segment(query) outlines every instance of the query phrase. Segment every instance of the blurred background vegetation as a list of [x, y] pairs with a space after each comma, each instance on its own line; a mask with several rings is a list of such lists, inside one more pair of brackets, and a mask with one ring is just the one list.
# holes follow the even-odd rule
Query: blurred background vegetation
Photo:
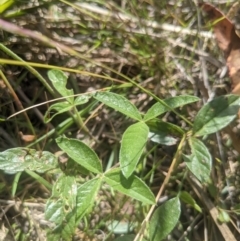
[[[67, 87], [73, 89], [75, 94], [90, 92], [108, 87], [131, 100], [144, 114], [156, 101], [128, 81], [128, 77], [162, 99], [185, 94], [199, 96], [202, 101], [178, 109], [179, 113], [192, 121], [202, 105], [215, 96], [229, 93], [229, 82], [223, 56], [216, 43], [197, 2], [193, 0], [166, 1], [148, 0], [112, 0], [74, 1], [12, 0], [0, 2], [1, 19], [0, 52], [1, 69], [0, 74], [0, 152], [15, 147], [24, 146], [55, 153], [59, 150], [53, 140], [61, 134], [82, 140], [90, 145], [97, 153], [102, 161], [105, 169], [118, 163], [119, 144], [122, 134], [131, 123], [125, 116], [106, 107], [91, 103], [82, 107], [82, 118], [88, 131], [84, 130], [68, 113], [60, 114], [47, 124], [43, 122], [43, 117], [50, 104], [47, 102], [60, 96], [52, 88], [47, 76], [47, 70], [58, 67], [69, 74]], [[50, 194], [48, 190], [36, 180], [26, 174], [22, 174], [14, 187], [15, 175], [0, 174], [0, 202], [1, 212], [0, 240], [44, 240], [46, 231], [52, 225], [44, 219], [44, 205]], [[226, 134], [220, 133], [205, 140], [214, 160], [214, 168], [212, 176], [212, 184], [209, 189], [209, 197], [222, 215], [221, 221], [227, 224], [236, 237], [240, 239], [239, 232], [238, 210], [232, 210], [239, 202], [238, 154], [231, 146], [231, 141]], [[130, 232], [135, 233], [148, 211], [138, 203], [116, 193], [103, 189], [100, 193], [94, 209], [79, 225], [74, 240], [112, 240], [120, 234], [109, 227], [108, 221], [115, 219], [122, 222], [132, 222], [136, 225]], [[188, 182], [182, 182], [186, 174], [184, 166], [180, 164], [177, 171], [173, 176], [159, 203], [176, 194], [180, 188], [188, 192], [204, 210], [201, 214], [190, 206], [182, 204], [182, 213], [179, 223], [167, 240], [208, 240], [222, 240], [220, 233], [209, 214], [209, 210], [204, 200], [199, 197]], [[145, 154], [136, 171], [156, 194], [161, 185], [177, 148], [177, 142], [173, 145], [156, 145], [149, 143]], [[174, 113], [168, 111], [161, 119], [187, 129], [187, 124]], [[210, 1], [226, 13], [235, 1]], [[24, 109], [45, 102], [46, 103], [7, 119], [6, 118]], [[17, 191], [14, 198], [12, 194], [13, 186]], [[89, 177], [79, 177], [81, 183]], [[51, 180], [52, 176], [47, 175], [43, 177]]]

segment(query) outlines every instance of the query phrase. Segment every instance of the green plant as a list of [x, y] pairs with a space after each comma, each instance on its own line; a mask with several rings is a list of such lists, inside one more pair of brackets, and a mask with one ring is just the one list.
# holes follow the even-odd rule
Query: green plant
[[[51, 105], [45, 116], [45, 122], [51, 121], [55, 116], [68, 111], [82, 129], [84, 125], [78, 106], [91, 102], [95, 104], [99, 102], [108, 106], [134, 121], [122, 134], [118, 165], [113, 166], [103, 171], [101, 160], [90, 145], [77, 139], [60, 136], [55, 140], [59, 148], [68, 155], [69, 159], [66, 164], [62, 164], [53, 153], [45, 151], [38, 151], [28, 148], [14, 148], [0, 153], [0, 169], [10, 174], [26, 172], [48, 188], [52, 193], [46, 204], [45, 217], [55, 225], [54, 229], [49, 230], [48, 235], [49, 240], [71, 240], [77, 226], [87, 213], [91, 212], [96, 197], [100, 189], [107, 184], [111, 188], [141, 202], [142, 204], [151, 206], [136, 236], [131, 235], [117, 238], [116, 240], [146, 240], [157, 241], [162, 240], [171, 232], [178, 222], [181, 212], [180, 199], [193, 207], [198, 213], [202, 210], [188, 192], [181, 190], [161, 206], [156, 208], [157, 203], [177, 166], [183, 159], [189, 171], [185, 174], [188, 176], [190, 172], [202, 183], [210, 183], [210, 177], [212, 166], [212, 158], [208, 148], [203, 141], [208, 135], [216, 132], [227, 126], [235, 117], [240, 105], [240, 96], [230, 95], [218, 97], [204, 105], [199, 111], [192, 123], [173, 109], [198, 101], [197, 97], [186, 95], [161, 100], [154, 96], [157, 101], [144, 115], [129, 100], [117, 93], [111, 92], [115, 88], [107, 88], [103, 91], [99, 91], [75, 96], [72, 90], [66, 88], [67, 75], [58, 70], [50, 70], [48, 75], [54, 87], [63, 98], [61, 102]], [[170, 145], [177, 142], [180, 138], [178, 147], [164, 181], [155, 197], [150, 188], [135, 172], [149, 140], [159, 144]], [[169, 111], [173, 111], [189, 125], [184, 128], [161, 120], [156, 117]], [[53, 185], [44, 178], [40, 174], [46, 172], [53, 177]], [[87, 180], [80, 177], [88, 175]], [[14, 197], [16, 189], [16, 185], [13, 193]], [[52, 116], [52, 110], [56, 111]]]

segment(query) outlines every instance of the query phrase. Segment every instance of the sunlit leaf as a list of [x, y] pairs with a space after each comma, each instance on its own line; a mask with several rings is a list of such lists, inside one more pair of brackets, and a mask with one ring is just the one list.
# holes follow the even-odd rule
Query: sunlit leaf
[[135, 105], [134, 105], [127, 99], [121, 95], [115, 94], [117, 93], [107, 92], [97, 92], [94, 96], [94, 98], [108, 106], [118, 111], [131, 118], [138, 120], [142, 120], [142, 117]]
[[33, 149], [25, 148], [12, 148], [0, 153], [0, 169], [6, 172], [7, 173], [16, 173], [21, 171], [28, 170], [35, 171], [41, 173], [48, 171], [57, 167], [58, 165], [58, 161], [55, 155], [47, 151], [37, 151]]
[[219, 213], [217, 219], [222, 223], [226, 223], [231, 221], [231, 219], [228, 213], [229, 212], [224, 211], [226, 210], [220, 209], [219, 208]]
[[145, 204], [154, 204], [155, 202], [155, 198], [153, 194], [149, 188], [141, 179], [136, 176], [133, 175], [127, 179], [124, 176], [121, 171], [117, 168], [105, 173], [104, 177], [104, 181], [114, 189], [127, 195], [144, 203]]
[[0, 13], [3, 13], [4, 12], [13, 5], [14, 1], [15, 0], [1, 0], [0, 3]]
[[127, 128], [123, 135], [121, 143], [120, 154], [119, 156], [121, 169], [125, 177], [128, 178], [133, 173], [140, 158], [142, 154], [146, 144], [148, 138], [148, 134], [149, 130], [147, 125], [143, 122], [139, 122], [139, 123], [134, 124]]
[[[73, 103], [74, 97], [72, 95], [74, 94], [73, 91], [66, 88], [67, 80], [67, 75], [63, 72], [59, 70], [55, 69], [48, 71], [48, 76], [52, 83], [54, 87], [63, 97], [67, 97], [66, 99], [71, 103]], [[68, 97], [71, 96], [73, 97]]]
[[76, 218], [78, 222], [79, 222], [86, 213], [90, 210], [91, 210], [92, 206], [93, 205], [95, 200], [95, 196], [96, 196], [100, 187], [102, 181], [100, 178], [96, 178], [86, 182], [77, 188], [77, 211]]
[[179, 219], [181, 211], [180, 206], [180, 202], [178, 197], [171, 199], [166, 202], [162, 205], [156, 209], [150, 221], [149, 228], [150, 237], [151, 241], [160, 241], [167, 237], [167, 236], [173, 229], [176, 225]]
[[168, 136], [166, 133], [158, 134], [151, 132], [150, 132], [148, 136], [149, 139], [153, 142], [164, 145], [168, 146], [175, 145], [177, 143], [177, 139], [171, 136]]
[[70, 157], [76, 162], [80, 165], [92, 172], [97, 173], [101, 173], [102, 171], [102, 166], [100, 161], [98, 157], [94, 151], [84, 143], [76, 139], [71, 139], [64, 137], [60, 137], [56, 139], [56, 141], [58, 145], [63, 151], [67, 153], [69, 157]]
[[181, 95], [183, 96], [178, 96], [169, 98], [164, 100], [165, 104], [167, 105], [165, 106], [159, 102], [155, 104], [150, 108], [148, 110], [144, 117], [145, 122], [146, 121], [154, 118], [168, 111], [170, 111], [171, 110], [167, 107], [168, 106], [171, 108], [174, 109], [181, 106], [194, 102], [198, 101], [199, 99], [198, 97], [186, 95]]
[[107, 224], [107, 229], [111, 232], [115, 234], [126, 234], [133, 231], [133, 230], [136, 225], [128, 220], [123, 220], [119, 221], [117, 220], [113, 220], [108, 223]]
[[210, 176], [212, 165], [212, 158], [209, 152], [207, 147], [199, 140], [193, 137], [189, 139], [189, 143], [191, 148], [192, 155], [183, 155], [184, 160], [187, 166], [194, 175], [202, 182], [208, 182]]
[[198, 113], [195, 119], [193, 127], [193, 134], [196, 136], [201, 136], [217, 132], [218, 131], [227, 126], [236, 116], [238, 112], [240, 105], [240, 97], [235, 95], [225, 95], [227, 96], [222, 96], [218, 97], [204, 105], [200, 111]]
[[71, 176], [61, 175], [54, 184], [52, 191], [52, 195], [50, 199], [48, 199], [46, 206], [45, 212], [45, 216], [47, 220], [54, 222], [56, 225], [61, 224], [64, 220], [67, 214], [72, 212], [76, 206], [77, 188], [75, 177]]

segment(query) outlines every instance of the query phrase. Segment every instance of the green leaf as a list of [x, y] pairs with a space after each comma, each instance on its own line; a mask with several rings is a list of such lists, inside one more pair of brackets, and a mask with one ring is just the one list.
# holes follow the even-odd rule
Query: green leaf
[[47, 234], [47, 240], [61, 240], [61, 232], [59, 231], [55, 232], [51, 230], [49, 230]]
[[[47, 123], [51, 121], [56, 115], [63, 113], [70, 110], [75, 106], [81, 105], [87, 103], [91, 96], [89, 95], [83, 95], [79, 96], [75, 99], [73, 104], [72, 104], [67, 101], [56, 103], [50, 106], [44, 116], [44, 122]], [[54, 111], [57, 113], [53, 114], [53, 112]]]
[[75, 97], [74, 104], [76, 106], [81, 105], [87, 103], [91, 97], [91, 95], [89, 94], [85, 94], [83, 95], [79, 95], [76, 99]]
[[222, 223], [226, 223], [231, 221], [231, 219], [229, 215], [225, 210], [221, 209], [219, 209], [219, 213], [217, 219]]
[[149, 127], [151, 132], [156, 133], [154, 134], [164, 135], [180, 137], [182, 137], [184, 133], [185, 133], [183, 129], [178, 126], [168, 122], [164, 122], [160, 120], [156, 119], [149, 121], [146, 123]]
[[50, 221], [55, 222], [53, 223], [58, 224], [62, 223], [63, 219], [65, 216], [65, 214], [63, 208], [63, 201], [60, 199], [52, 200], [54, 199], [49, 199], [46, 204], [45, 214], [45, 218]]
[[98, 157], [94, 151], [84, 143], [76, 139], [71, 139], [64, 137], [60, 137], [56, 139], [56, 141], [58, 145], [63, 151], [67, 153], [69, 157], [70, 157], [76, 162], [88, 170], [94, 173], [101, 173], [102, 171], [102, 166], [100, 161]]
[[158, 134], [151, 132], [150, 132], [148, 136], [149, 139], [153, 142], [164, 145], [168, 146], [175, 145], [177, 143], [177, 139], [173, 137], [166, 135], [168, 134], [162, 133]]
[[51, 235], [55, 235], [60, 234], [59, 238], [60, 236], [64, 240], [72, 240], [75, 230], [79, 223], [79, 222], [84, 216], [92, 207], [94, 203], [97, 193], [100, 187], [101, 182], [100, 178], [96, 178], [86, 182], [77, 188], [77, 192], [74, 193], [75, 207], [67, 213], [60, 207], [64, 207], [64, 197], [61, 201], [62, 197], [56, 193], [59, 197], [58, 204], [55, 201], [56, 207], [48, 205], [53, 209], [49, 211], [47, 209], [45, 213], [49, 214], [49, 217], [54, 220], [54, 222], [58, 224], [56, 228], [52, 232], [51, 230]]
[[212, 164], [212, 158], [206, 146], [199, 140], [193, 137], [189, 139], [189, 143], [191, 148], [192, 155], [183, 155], [184, 160], [187, 166], [194, 175], [202, 182], [208, 182], [210, 176]]
[[[68, 102], [58, 102], [60, 103], [56, 103], [50, 106], [44, 116], [44, 122], [47, 123], [51, 121], [56, 115], [63, 113], [72, 109], [73, 107], [73, 105]], [[54, 114], [52, 114], [53, 112], [53, 110], [57, 112]]]
[[235, 214], [240, 215], [240, 203], [236, 204], [233, 208], [233, 210], [232, 210]]
[[178, 197], [171, 199], [164, 203], [164, 204], [157, 208], [152, 217], [150, 221], [149, 227], [150, 237], [151, 241], [160, 241], [164, 239], [173, 229], [176, 225], [179, 219], [181, 211], [180, 206], [180, 202]]
[[86, 182], [79, 187], [78, 186], [77, 193], [77, 209], [76, 218], [78, 224], [79, 222], [83, 217], [92, 207], [94, 203], [95, 199], [96, 196], [102, 182], [103, 181], [99, 178], [96, 178]]
[[237, 113], [238, 113], [240, 102], [240, 97], [235, 95], [228, 95], [224, 96], [220, 96], [204, 105], [198, 113], [195, 119], [193, 127], [193, 132], [195, 136], [201, 136], [217, 132], [218, 131], [225, 127], [235, 118]]
[[[113, 240], [116, 241], [133, 241], [135, 237], [135, 235], [134, 234], [130, 234], [128, 235], [124, 235]], [[141, 240], [143, 241], [146, 239]]]
[[12, 174], [26, 170], [37, 171], [35, 172], [43, 173], [52, 169], [56, 168], [58, 165], [58, 161], [55, 155], [49, 152], [45, 151], [37, 151], [33, 149], [25, 148], [12, 148], [0, 153], [0, 169], [7, 173]]
[[122, 221], [116, 220], [111, 220], [108, 224], [107, 222], [107, 227], [108, 231], [109, 231], [115, 234], [125, 234], [129, 233], [133, 231], [134, 227], [136, 227], [136, 222], [135, 224], [131, 222], [129, 221], [131, 220], [120, 220]]
[[62, 240], [66, 240], [67, 241], [67, 240], [72, 241], [73, 239], [74, 233], [76, 228], [79, 223], [76, 223], [76, 212], [71, 212], [73, 213], [68, 214], [66, 218], [66, 220], [61, 226], [60, 224], [60, 228], [59, 230], [61, 231], [62, 235], [61, 234]]
[[75, 209], [66, 217], [66, 221], [60, 226], [60, 231], [61, 229], [63, 239], [66, 240], [71, 240], [75, 230], [77, 227], [80, 221], [86, 214], [86, 213], [90, 211], [93, 205], [95, 200], [95, 196], [96, 196], [100, 187], [101, 182], [101, 178], [96, 178], [86, 182], [80, 186], [78, 187], [77, 192], [76, 202], [77, 204]]
[[[71, 103], [73, 103], [74, 97], [72, 95], [74, 94], [73, 91], [66, 88], [67, 80], [67, 75], [61, 71], [59, 70], [53, 69], [48, 71], [48, 76], [52, 83], [54, 87], [63, 97], [67, 97], [66, 99]], [[72, 96], [73, 97], [68, 97], [68, 96]]]
[[81, 175], [81, 174], [85, 176], [89, 176], [90, 175], [90, 171], [85, 168], [74, 161], [73, 159], [69, 158], [67, 161], [66, 165], [65, 166], [66, 169], [64, 170], [66, 171], [72, 175], [76, 176], [77, 175]]
[[97, 92], [94, 96], [94, 98], [108, 106], [122, 113], [127, 116], [136, 120], [142, 120], [142, 117], [135, 105], [134, 105], [128, 100], [124, 97], [115, 93], [109, 92]]
[[[135, 237], [135, 235], [133, 234], [127, 234], [129, 235], [124, 235], [119, 237], [113, 240], [116, 241], [134, 241]], [[141, 241], [149, 241], [147, 239], [143, 238], [142, 237]]]
[[46, 205], [45, 214], [46, 219], [53, 222], [57, 225], [62, 224], [65, 219], [66, 215], [72, 212], [76, 206], [77, 188], [75, 177], [63, 175], [58, 178], [53, 187], [52, 191], [52, 195], [50, 199], [49, 198]]
[[147, 125], [143, 122], [139, 122], [139, 123], [134, 124], [127, 128], [127, 129], [124, 133], [122, 138], [120, 152], [120, 157], [119, 155], [121, 169], [125, 177], [128, 178], [133, 173], [145, 147], [147, 141], [149, 129]]
[[[194, 96], [184, 95], [180, 96], [178, 96], [169, 98], [164, 100], [165, 104], [171, 108], [174, 109], [181, 106], [194, 102], [199, 101], [199, 98]], [[170, 110], [169, 108], [158, 102], [159, 103], [155, 103], [147, 112], [144, 117], [144, 120], [147, 121], [156, 117]]]
[[182, 191], [180, 194], [180, 199], [191, 206], [199, 212], [202, 213], [202, 211], [200, 207], [189, 193], [185, 191]]
[[[4, 189], [5, 191], [8, 187], [9, 188], [7, 183], [0, 183], [0, 193], [4, 192]], [[14, 197], [13, 194], [12, 196]], [[13, 192], [13, 191], [12, 190], [12, 192]]]
[[76, 211], [69, 212], [71, 213], [66, 214], [66, 216], [59, 225], [58, 225], [52, 230], [48, 231], [47, 237], [49, 238], [46, 240], [60, 240], [69, 241], [73, 240], [73, 236], [77, 225], [75, 215], [76, 217]]
[[179, 139], [174, 137], [182, 137], [184, 133], [184, 131], [179, 127], [173, 124], [156, 119], [153, 120], [149, 121], [146, 124], [149, 126], [150, 130], [149, 136], [148, 136], [151, 141], [164, 145], [170, 146], [171, 145], [175, 145], [177, 142], [178, 140]]
[[140, 179], [137, 176], [133, 175], [127, 179], [125, 178], [120, 170], [120, 169], [117, 168], [105, 173], [104, 177], [104, 181], [114, 189], [140, 201], [145, 204], [155, 204], [155, 198], [153, 194], [147, 185]]
[[7, 10], [7, 9], [13, 5], [14, 1], [15, 0], [1, 0], [0, 3], [0, 14], [1, 14]]
[[22, 172], [19, 172], [15, 174], [12, 187], [11, 196], [14, 197], [15, 197], [16, 192], [19, 182], [19, 180], [22, 174]]

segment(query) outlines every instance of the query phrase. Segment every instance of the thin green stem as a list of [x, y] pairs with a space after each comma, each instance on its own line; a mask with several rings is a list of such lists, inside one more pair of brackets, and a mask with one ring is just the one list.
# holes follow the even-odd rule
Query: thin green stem
[[[178, 147], [177, 152], [176, 152], [170, 167], [162, 185], [161, 186], [159, 191], [156, 197], [156, 202], [158, 202], [167, 183], [168, 183], [171, 176], [171, 175], [175, 169], [174, 169], [177, 163], [181, 157], [182, 150], [184, 146], [186, 138], [187, 138], [186, 135], [184, 135]], [[141, 236], [140, 241], [142, 238], [142, 234], [146, 226], [146, 225], [149, 221], [155, 209], [155, 205], [152, 205], [147, 215], [142, 223], [141, 227], [139, 231], [134, 240], [134, 241], [138, 241], [139, 237], [140, 236]]]
[[50, 190], [52, 189], [52, 185], [39, 175], [36, 173], [32, 171], [25, 169], [25, 172], [40, 183]]

